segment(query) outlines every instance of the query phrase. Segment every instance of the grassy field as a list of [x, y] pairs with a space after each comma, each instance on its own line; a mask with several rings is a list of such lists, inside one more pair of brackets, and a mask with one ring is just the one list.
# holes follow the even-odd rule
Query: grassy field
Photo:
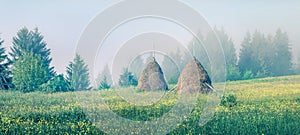
[[[146, 121], [155, 119], [160, 117], [172, 109], [179, 96], [173, 92], [169, 92], [162, 97], [157, 103], [151, 105], [137, 106], [126, 102], [123, 98], [119, 97], [114, 92], [110, 91], [91, 91], [68, 93], [64, 93], [46, 94], [38, 92], [28, 93], [24, 94], [20, 92], [0, 91], [0, 134], [104, 134], [84, 113], [86, 108], [101, 108], [104, 106], [94, 106], [83, 101], [102, 96], [111, 110], [115, 113], [122, 117], [136, 121]], [[203, 103], [201, 99], [197, 102], [196, 107], [190, 116], [185, 118], [182, 124], [176, 125], [176, 129], [168, 134], [279, 134], [300, 135], [300, 76], [289, 76], [287, 77], [267, 78], [251, 80], [231, 82], [227, 82], [225, 94], [229, 94], [234, 95], [237, 99], [237, 104], [232, 106], [218, 106], [215, 115], [203, 126], [198, 126], [199, 114], [201, 114]], [[154, 93], [154, 95], [161, 96], [161, 93]], [[77, 99], [78, 95], [82, 95], [80, 100]], [[142, 133], [138, 129], [136, 133]], [[130, 92], [126, 92], [130, 97]], [[143, 100], [138, 98], [134, 100]]]

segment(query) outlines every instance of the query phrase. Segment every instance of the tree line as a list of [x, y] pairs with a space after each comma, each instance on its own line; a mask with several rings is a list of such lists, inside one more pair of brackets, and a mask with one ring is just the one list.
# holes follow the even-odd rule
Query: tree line
[[[236, 52], [235, 46], [232, 39], [228, 36], [224, 29], [220, 29], [214, 28], [214, 31], [208, 32], [205, 36], [198, 32], [198, 36], [202, 42], [199, 42], [195, 39], [192, 40], [188, 46], [189, 50], [194, 53], [193, 54], [204, 66], [208, 70], [209, 74], [216, 78], [223, 73], [211, 73], [210, 68], [210, 62], [221, 63], [222, 59], [210, 59], [207, 55], [205, 49], [215, 49], [210, 47], [214, 45], [212, 44], [221, 44], [224, 53], [226, 66], [226, 80], [230, 81], [250, 79], [256, 78], [277, 76], [290, 75], [299, 73], [299, 65], [293, 65], [292, 60], [291, 45], [287, 33], [282, 31], [281, 29], [278, 29], [274, 35], [266, 35], [258, 31], [256, 31], [252, 34], [248, 31], [241, 44], [241, 49], [238, 56]], [[178, 67], [182, 70], [187, 61], [185, 56], [190, 54], [183, 54], [178, 50], [174, 53], [168, 54], [176, 61], [179, 66]], [[167, 80], [172, 83], [177, 83], [177, 79], [179, 75], [178, 70], [176, 71], [174, 67], [165, 72]], [[170, 60], [164, 59], [163, 64], [166, 68], [171, 66]], [[214, 55], [219, 55], [221, 54], [220, 50], [216, 50], [212, 57], [214, 58]], [[218, 39], [215, 38], [215, 34], [217, 35]], [[220, 41], [217, 43], [216, 40]], [[219, 80], [215, 79], [217, 81]]]
[[[19, 90], [25, 92], [39, 91], [52, 92], [60, 92], [80, 90], [87, 90], [91, 89], [89, 77], [88, 67], [80, 55], [76, 54], [75, 58], [69, 64], [66, 68], [66, 76], [62, 74], [57, 74], [54, 69], [50, 64], [52, 60], [50, 56], [51, 52], [46, 43], [43, 36], [37, 28], [29, 30], [25, 27], [18, 31], [12, 42], [11, 51], [7, 53], [4, 47], [2, 46], [4, 41], [0, 39], [0, 89], [4, 89]], [[213, 44], [220, 43], [224, 51], [226, 66], [226, 79], [231, 81], [264, 77], [288, 75], [299, 73], [300, 64], [293, 67], [292, 56], [290, 49], [291, 45], [289, 41], [287, 33], [283, 32], [279, 29], [274, 35], [266, 35], [258, 31], [254, 32], [253, 34], [247, 33], [241, 45], [241, 49], [238, 56], [233, 41], [223, 29], [214, 28], [214, 30], [204, 35], [198, 32], [201, 42], [194, 38], [187, 47], [193, 54], [203, 65], [211, 76], [217, 78], [222, 72], [211, 73], [210, 62], [221, 63], [222, 59], [209, 59], [206, 53], [205, 49], [215, 49], [213, 48], [205, 48]], [[181, 50], [178, 49], [167, 57], [174, 59], [165, 58], [161, 65], [165, 68], [164, 72], [168, 83], [176, 84], [181, 71], [187, 63], [187, 54], [182, 54]], [[144, 62], [139, 56], [129, 69], [125, 67], [118, 82], [121, 87], [125, 87], [137, 85], [137, 79], [141, 73]], [[97, 89], [106, 89], [110, 88], [112, 84], [108, 66], [106, 66], [97, 80]], [[220, 50], [216, 50], [214, 55], [220, 55]], [[215, 33], [218, 37], [218, 42], [216, 42]], [[174, 61], [177, 63], [175, 68]]]
[[[47, 48], [47, 44], [44, 40], [44, 38], [37, 28], [33, 30], [29, 30], [25, 27], [16, 32], [18, 33], [13, 38], [12, 45], [10, 48], [11, 51], [7, 53], [4, 47], [2, 46], [4, 41], [0, 39], [0, 89], [5, 90], [19, 90], [23, 92], [43, 91], [48, 93], [59, 92], [63, 92], [79, 90], [102, 89], [107, 89], [111, 87], [111, 81], [106, 78], [111, 78], [110, 74], [104, 75], [104, 78], [99, 78], [97, 88], [93, 88], [90, 84], [88, 67], [80, 55], [76, 54], [74, 59], [70, 62], [66, 68], [66, 75], [61, 74], [57, 74], [54, 69], [50, 64], [52, 60], [50, 56], [51, 52], [49, 48]], [[137, 78], [126, 67], [120, 77], [119, 83], [121, 87], [126, 87], [134, 85], [137, 85]], [[109, 72], [108, 65], [106, 68], [106, 73]]]
[[0, 83], [0, 89], [19, 90], [23, 92], [41, 91], [50, 92], [59, 92], [79, 90], [84, 90], [91, 89], [89, 79], [88, 68], [81, 57], [77, 54], [72, 62], [70, 62], [67, 68], [67, 75], [65, 76], [62, 74], [57, 74], [54, 69], [50, 64], [52, 60], [50, 56], [51, 53], [49, 48], [47, 48], [47, 44], [44, 40], [44, 38], [37, 28], [33, 30], [29, 30], [25, 27], [17, 31], [17, 35], [13, 38], [12, 45], [10, 48], [10, 52], [6, 53], [5, 48], [2, 46], [4, 41], [0, 39], [0, 72], [1, 76]]
[[[283, 31], [279, 28], [274, 35], [270, 34], [266, 35], [256, 30], [253, 34], [247, 32], [241, 44], [241, 49], [238, 54], [233, 41], [223, 29], [217, 29], [215, 26], [214, 30], [209, 32], [205, 35], [198, 33], [199, 40], [193, 38], [188, 45], [189, 52], [192, 52], [192, 55], [198, 59], [207, 70], [210, 76], [216, 81], [223, 81], [222, 77], [226, 74], [226, 80], [229, 81], [244, 80], [256, 78], [279, 76], [296, 74], [300, 74], [300, 58], [298, 58], [298, 64], [293, 64], [292, 61], [291, 45], [287, 33]], [[190, 57], [181, 50], [178, 49], [174, 52], [172, 52], [165, 56], [161, 64], [164, 73], [167, 81], [170, 84], [177, 84], [180, 73], [189, 61]], [[139, 56], [133, 61], [129, 72], [128, 68], [124, 68], [123, 75], [119, 78], [127, 78], [127, 83], [131, 81], [135, 82], [143, 69], [142, 65], [146, 65], [148, 60], [144, 60]], [[100, 83], [99, 89], [103, 89], [110, 88], [112, 81], [109, 72], [108, 66], [107, 65], [98, 78]], [[206, 52], [206, 49], [215, 49], [215, 44], [220, 44], [223, 50], [215, 50], [211, 57], [213, 58], [209, 58]], [[226, 72], [217, 72], [223, 69], [218, 69], [225, 59], [226, 67]], [[216, 57], [213, 55], [220, 55], [223, 51], [225, 58]], [[215, 62], [216, 67], [211, 67], [211, 61]], [[213, 72], [211, 68], [215, 68]], [[135, 83], [131, 84], [135, 86]]]

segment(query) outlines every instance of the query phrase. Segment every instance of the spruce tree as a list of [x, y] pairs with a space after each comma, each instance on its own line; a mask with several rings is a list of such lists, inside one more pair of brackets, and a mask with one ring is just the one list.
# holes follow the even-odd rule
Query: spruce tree
[[8, 68], [9, 64], [7, 60], [7, 55], [5, 53], [5, 48], [2, 47], [2, 45], [4, 41], [0, 39], [0, 89], [9, 89], [11, 86], [11, 81], [10, 72]]
[[44, 38], [39, 31], [38, 28], [33, 29], [35, 30], [30, 31], [25, 27], [21, 29], [20, 29], [15, 37], [13, 37], [13, 45], [11, 48], [11, 52], [9, 53], [11, 57], [11, 61], [12, 63], [16, 62], [19, 58], [26, 54], [32, 53], [33, 55], [37, 55], [41, 56], [43, 63], [47, 66], [52, 78], [55, 74], [54, 69], [54, 67], [50, 67], [50, 64], [52, 60], [50, 57], [50, 49], [47, 48], [47, 44], [44, 40]]
[[[233, 41], [228, 35], [223, 28], [219, 29], [215, 27], [213, 31], [206, 32], [204, 36], [200, 33], [198, 33], [199, 40], [195, 38], [190, 42], [188, 47], [193, 56], [200, 60], [200, 61], [206, 69], [208, 73], [216, 81], [224, 81], [222, 77], [223, 77], [225, 73], [220, 69], [218, 68], [223, 67], [224, 59], [226, 63], [227, 76], [226, 77], [227, 80], [236, 80], [240, 78], [240, 74], [237, 65], [237, 60], [236, 49], [235, 49]], [[215, 48], [221, 45], [223, 50]], [[225, 58], [223, 57], [218, 57], [224, 53]], [[213, 52], [214, 53], [206, 54], [209, 52]], [[216, 72], [211, 72], [211, 70], [215, 71]], [[186, 60], [184, 61], [188, 61], [190, 60]], [[214, 65], [216, 66], [211, 66]]]
[[76, 90], [87, 90], [91, 89], [90, 85], [89, 76], [88, 66], [85, 63], [79, 54], [76, 54], [75, 58], [74, 59], [72, 63], [71, 61], [67, 68], [67, 79], [70, 84], [71, 89]]
[[168, 83], [171, 84], [177, 84], [180, 73], [183, 69], [185, 65], [183, 58], [179, 49], [178, 47], [176, 51], [177, 52], [171, 52], [168, 56], [164, 56], [164, 58], [162, 62], [162, 66], [161, 66], [164, 71], [164, 74]]
[[300, 55], [299, 55], [295, 64], [294, 73], [296, 74], [300, 74]]
[[142, 56], [139, 56], [135, 58], [134, 61], [133, 60], [130, 66], [130, 69], [133, 73], [136, 78], [139, 78], [141, 73], [143, 69], [144, 62], [142, 58], [140, 57]]
[[244, 40], [242, 44], [242, 48], [240, 54], [239, 64], [238, 65], [240, 70], [244, 75], [247, 71], [251, 71], [254, 77], [276, 76], [287, 75], [292, 74], [292, 66], [291, 57], [290, 46], [287, 34], [282, 32], [279, 28], [274, 37], [270, 35], [266, 38], [263, 34], [257, 31], [253, 34], [252, 39], [249, 33], [247, 35]]
[[[224, 52], [225, 59], [226, 65], [226, 72], [227, 72], [226, 76], [226, 80], [236, 80], [240, 78], [240, 73], [237, 66], [237, 58], [236, 49], [235, 49], [233, 41], [228, 35], [223, 28], [219, 30], [220, 29], [214, 28], [214, 31], [217, 35], [219, 39], [221, 45]], [[219, 55], [219, 53], [216, 53], [216, 55]], [[212, 37], [212, 33], [208, 35], [211, 35]], [[207, 38], [210, 39], [214, 39], [212, 38]], [[221, 63], [223, 62], [219, 62], [217, 63]]]
[[273, 56], [272, 62], [274, 63], [272, 66], [271, 73], [272, 71], [272, 75], [276, 76], [287, 75], [292, 74], [292, 55], [290, 50], [290, 46], [289, 39], [287, 33], [282, 32], [280, 29], [278, 29], [273, 39], [273, 44], [274, 52], [272, 52]]
[[123, 71], [124, 72], [120, 75], [119, 82], [119, 86], [123, 87], [136, 86], [137, 86], [138, 82], [136, 78], [134, 77], [133, 73], [128, 70], [128, 68], [124, 68]]
[[100, 91], [102, 89], [106, 89], [110, 88], [113, 83], [112, 80], [109, 68], [107, 64], [106, 64], [104, 68], [101, 73], [100, 75], [99, 73], [96, 79], [97, 87]]
[[108, 89], [112, 86], [108, 83], [107, 78], [108, 77], [104, 76], [102, 81], [100, 83], [98, 87], [99, 90]]
[[23, 56], [13, 63], [13, 67], [12, 71], [13, 77], [12, 81], [14, 85], [16, 90], [20, 90], [24, 92], [31, 92], [37, 90], [39, 90], [40, 86], [45, 83], [50, 79], [50, 73], [48, 69], [48, 64], [44, 63], [43, 59], [40, 55], [31, 53], [27, 53], [29, 54], [23, 54]]
[[243, 41], [242, 41], [240, 53], [238, 65], [239, 69], [240, 70], [242, 75], [244, 75], [247, 71], [251, 71], [252, 73], [251, 67], [255, 65], [252, 65], [252, 64], [254, 60], [253, 60], [254, 58], [252, 57], [253, 51], [251, 47], [253, 46], [251, 44], [252, 40], [251, 35], [248, 31], [246, 35], [247, 36], [245, 36]]

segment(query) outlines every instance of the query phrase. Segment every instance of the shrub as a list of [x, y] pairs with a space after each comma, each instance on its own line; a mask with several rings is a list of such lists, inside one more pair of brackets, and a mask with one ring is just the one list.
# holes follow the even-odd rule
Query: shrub
[[257, 72], [256, 76], [254, 77], [257, 78], [263, 78], [267, 76], [261, 72]]
[[240, 72], [238, 68], [234, 66], [230, 66], [228, 67], [227, 68], [227, 73], [226, 80], [233, 81], [235, 81], [241, 79], [241, 77]]
[[50, 80], [46, 83], [42, 85], [41, 85], [40, 89], [43, 91], [51, 93], [58, 92], [64, 92], [71, 91], [70, 85], [67, 80], [66, 80], [62, 74], [61, 74], [57, 76], [56, 76], [52, 79]]
[[103, 79], [100, 83], [98, 89], [100, 90], [107, 89], [111, 88], [111, 85], [108, 83], [107, 78], [105, 75]]
[[133, 76], [135, 75], [131, 74], [133, 73], [129, 71], [128, 68], [126, 68], [122, 71], [124, 72], [120, 75], [119, 84], [121, 87], [137, 86], [138, 83], [136, 77]]
[[244, 80], [253, 79], [254, 77], [253, 73], [250, 71], [246, 71], [244, 74], [242, 79]]
[[235, 95], [230, 94], [227, 94], [223, 95], [223, 96], [221, 100], [221, 106], [229, 107], [233, 107], [233, 106], [237, 105], [237, 99]]
[[299, 103], [300, 103], [300, 98], [296, 98], [295, 101]]
[[171, 84], [177, 84], [178, 82], [179, 74], [175, 74], [173, 75], [168, 79], [168, 83]]

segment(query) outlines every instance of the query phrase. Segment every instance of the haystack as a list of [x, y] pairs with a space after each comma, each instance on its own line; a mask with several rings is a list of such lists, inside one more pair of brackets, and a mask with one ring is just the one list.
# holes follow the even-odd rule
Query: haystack
[[142, 72], [138, 81], [138, 85], [137, 88], [141, 90], [148, 90], [152, 91], [161, 90], [167, 90], [168, 88], [167, 84], [165, 80], [164, 75], [160, 66], [155, 59], [154, 57], [153, 60], [150, 61]]
[[206, 71], [199, 61], [194, 57], [186, 66], [183, 70], [178, 80], [177, 88], [177, 92], [180, 93], [197, 93], [195, 92], [207, 93], [213, 91], [210, 78], [208, 75]]

